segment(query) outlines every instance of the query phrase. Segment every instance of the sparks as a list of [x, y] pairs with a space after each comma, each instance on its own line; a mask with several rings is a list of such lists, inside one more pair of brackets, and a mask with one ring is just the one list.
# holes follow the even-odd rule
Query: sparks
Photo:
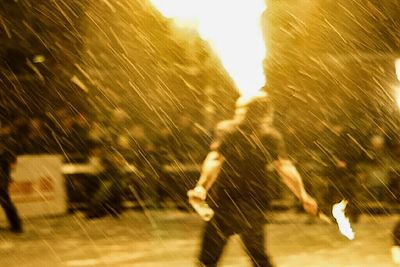
[[266, 50], [262, 32], [261, 21], [261, 15], [265, 11], [266, 7], [264, 0], [254, 0], [250, 1], [242, 0], [220, 0], [216, 1], [208, 0], [151, 0], [152, 3], [165, 17], [173, 19], [178, 26], [195, 28], [201, 37], [203, 39], [209, 42], [215, 52], [219, 57], [224, 67], [234, 81], [241, 95], [246, 96], [250, 96], [257, 93], [261, 87], [265, 85], [266, 81], [263, 69], [263, 61], [266, 55]]
[[346, 237], [350, 240], [352, 240], [355, 238], [355, 234], [352, 228], [348, 217], [346, 217], [345, 213], [345, 209], [348, 203], [347, 200], [342, 200], [342, 201], [334, 205], [333, 204], [332, 211], [333, 217], [336, 219], [339, 229], [340, 232]]

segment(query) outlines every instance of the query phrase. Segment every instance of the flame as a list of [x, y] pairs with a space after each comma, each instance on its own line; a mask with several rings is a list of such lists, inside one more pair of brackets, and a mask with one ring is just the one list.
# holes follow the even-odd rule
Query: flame
[[394, 263], [400, 265], [400, 246], [393, 246], [391, 250], [392, 254], [392, 258]]
[[242, 96], [250, 96], [257, 93], [266, 81], [263, 69], [263, 61], [266, 55], [266, 50], [263, 38], [261, 23], [261, 15], [266, 10], [265, 0], [216, 0], [150, 0], [155, 7], [167, 18], [173, 19], [178, 26], [195, 28], [201, 37], [203, 39], [209, 42], [215, 52], [219, 57], [224, 67], [235, 83]]
[[332, 210], [333, 217], [336, 219], [339, 229], [340, 232], [346, 237], [350, 240], [352, 240], [355, 238], [355, 234], [353, 231], [348, 217], [345, 216], [345, 209], [349, 201], [343, 200], [342, 201], [333, 205]]

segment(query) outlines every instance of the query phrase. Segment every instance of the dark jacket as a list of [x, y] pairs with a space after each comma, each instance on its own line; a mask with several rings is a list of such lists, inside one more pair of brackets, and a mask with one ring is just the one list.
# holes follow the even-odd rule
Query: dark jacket
[[266, 188], [268, 181], [268, 175], [266, 170], [266, 166], [281, 157], [285, 156], [285, 150], [283, 140], [279, 132], [271, 127], [255, 128], [232, 121], [219, 124], [216, 140], [211, 144], [211, 149], [219, 152], [225, 159], [222, 165], [220, 174], [213, 187], [210, 197], [210, 204], [216, 212], [216, 220], [222, 220], [225, 225], [238, 232], [252, 227], [254, 223], [265, 223], [264, 212], [266, 208]]

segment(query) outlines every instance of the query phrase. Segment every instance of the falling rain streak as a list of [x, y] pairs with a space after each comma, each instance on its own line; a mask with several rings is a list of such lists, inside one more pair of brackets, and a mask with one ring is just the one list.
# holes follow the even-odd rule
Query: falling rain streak
[[[9, 0], [0, 0], [0, 203], [5, 212], [0, 212], [0, 266], [14, 267], [29, 266], [191, 267], [209, 260], [211, 265], [219, 258], [217, 245], [227, 244], [218, 266], [245, 267], [255, 265], [263, 266], [271, 259], [278, 266], [317, 267], [392, 266], [400, 260], [400, 1], [391, 0]], [[230, 239], [232, 233], [242, 233]]]

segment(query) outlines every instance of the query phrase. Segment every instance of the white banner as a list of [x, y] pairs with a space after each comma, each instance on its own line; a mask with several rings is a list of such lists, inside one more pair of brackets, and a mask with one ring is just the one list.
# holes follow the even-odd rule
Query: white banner
[[[62, 156], [58, 155], [24, 155], [17, 158], [17, 164], [11, 175], [13, 180], [9, 187], [10, 195], [17, 208], [18, 212], [22, 218], [33, 217], [37, 216], [62, 214], [66, 212], [67, 208], [66, 193], [63, 175], [62, 174]], [[4, 213], [0, 213], [0, 219], [5, 220]]]

